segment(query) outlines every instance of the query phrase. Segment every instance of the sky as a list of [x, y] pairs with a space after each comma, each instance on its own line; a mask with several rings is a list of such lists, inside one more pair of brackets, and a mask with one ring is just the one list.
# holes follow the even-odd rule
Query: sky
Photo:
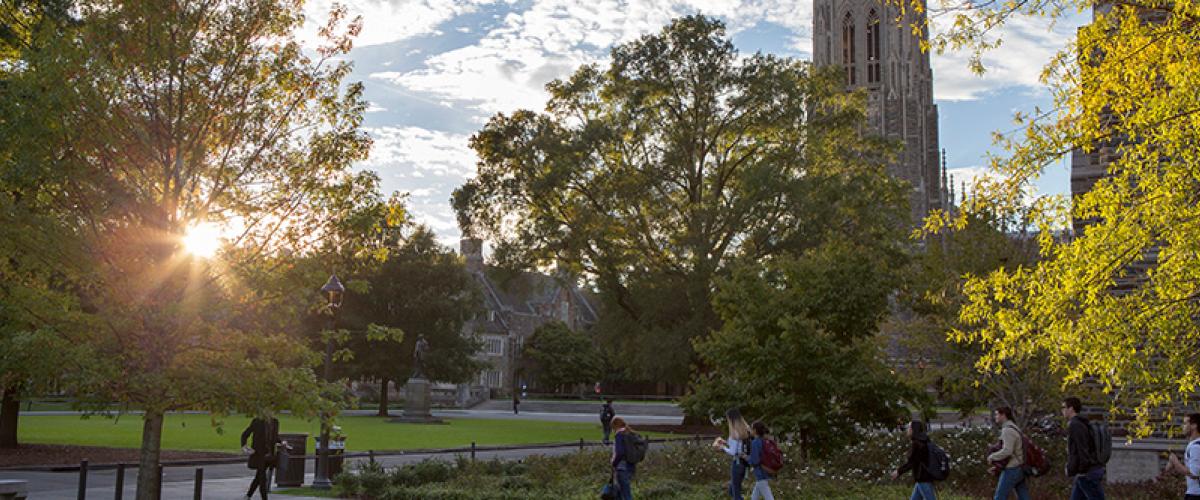
[[[546, 99], [545, 83], [567, 76], [583, 63], [605, 63], [613, 46], [662, 29], [673, 17], [701, 13], [723, 19], [736, 48], [743, 53], [762, 52], [811, 60], [812, 0], [347, 0], [349, 14], [363, 16], [363, 29], [348, 57], [354, 68], [347, 81], [363, 81], [369, 106], [364, 124], [375, 142], [369, 159], [356, 167], [378, 171], [385, 192], [409, 192], [409, 208], [417, 220], [433, 229], [441, 242], [456, 248], [460, 233], [449, 200], [452, 191], [475, 174], [476, 158], [467, 141], [493, 114], [521, 109], [541, 110]], [[1013, 131], [1012, 114], [1050, 108], [1050, 95], [1037, 79], [1043, 66], [1069, 39], [1086, 17], [1077, 15], [1052, 25], [1042, 20], [1018, 20], [1003, 28], [1004, 45], [984, 56], [987, 72], [981, 77], [968, 70], [966, 53], [933, 54], [934, 95], [939, 107], [940, 142], [957, 185], [983, 173], [986, 152], [1001, 152], [992, 143], [992, 133]], [[307, 22], [299, 38], [308, 46], [316, 42], [316, 34], [334, 1], [311, 0], [305, 5]], [[1048, 170], [1035, 186], [1041, 194], [1068, 194], [1070, 172], [1065, 162]]]

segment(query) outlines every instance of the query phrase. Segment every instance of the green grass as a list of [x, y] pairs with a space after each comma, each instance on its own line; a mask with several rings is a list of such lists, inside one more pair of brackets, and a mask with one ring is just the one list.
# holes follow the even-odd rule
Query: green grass
[[[347, 437], [347, 448], [352, 451], [466, 447], [473, 441], [481, 446], [569, 442], [575, 442], [582, 438], [591, 441], [600, 440], [601, 432], [599, 424], [571, 423], [519, 420], [449, 419], [447, 424], [420, 425], [391, 423], [385, 418], [357, 416], [340, 418], [337, 423]], [[117, 419], [94, 416], [86, 419], [75, 416], [22, 416], [19, 425], [19, 439], [24, 443], [66, 444], [128, 448], [140, 447], [142, 422], [139, 415], [127, 415]], [[173, 414], [167, 416], [164, 424], [162, 445], [163, 449], [238, 452], [240, 434], [250, 420], [245, 417], [227, 417], [217, 429], [209, 415], [195, 414]], [[314, 449], [312, 438], [320, 431], [318, 423], [284, 415], [280, 417], [281, 433], [309, 433], [308, 451]]]

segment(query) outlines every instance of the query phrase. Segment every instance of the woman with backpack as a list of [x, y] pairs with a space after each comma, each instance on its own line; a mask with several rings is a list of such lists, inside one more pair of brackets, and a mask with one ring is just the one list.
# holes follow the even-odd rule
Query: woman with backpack
[[751, 495], [751, 500], [757, 500], [761, 498], [765, 500], [775, 500], [769, 484], [770, 474], [764, 467], [764, 459], [769, 430], [763, 422], [755, 421], [752, 426], [754, 436], [747, 462], [753, 469], [755, 480]]
[[912, 420], [907, 428], [907, 433], [910, 439], [910, 448], [908, 460], [890, 475], [894, 479], [912, 470], [915, 483], [910, 500], [936, 500], [936, 495], [933, 483], [934, 479], [929, 472], [929, 440], [925, 423], [918, 420]]
[[628, 444], [626, 436], [634, 432], [620, 416], [612, 419], [612, 426], [615, 431], [613, 443], [613, 452], [612, 465], [616, 479], [618, 492], [617, 498], [621, 500], [633, 500], [631, 482], [636, 470], [636, 465], [628, 460]]
[[728, 440], [719, 438], [713, 443], [713, 447], [722, 451], [732, 457], [731, 472], [731, 480], [728, 492], [732, 500], [743, 500], [742, 486], [746, 473], [747, 466], [746, 457], [749, 451], [749, 445], [752, 434], [750, 427], [742, 416], [737, 408], [732, 408], [726, 412], [726, 419], [729, 431], [729, 436]]

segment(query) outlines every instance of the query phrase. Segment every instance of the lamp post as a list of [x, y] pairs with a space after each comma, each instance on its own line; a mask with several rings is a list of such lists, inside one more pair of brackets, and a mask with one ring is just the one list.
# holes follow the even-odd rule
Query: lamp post
[[[321, 433], [315, 475], [312, 485], [313, 489], [330, 489], [332, 485], [328, 472], [329, 435], [330, 431], [328, 414], [323, 414], [321, 420]], [[329, 331], [332, 332], [336, 327], [337, 314], [342, 303], [344, 287], [336, 275], [332, 275], [320, 291], [327, 297], [330, 317], [329, 322]], [[325, 348], [324, 365], [324, 378], [326, 382], [330, 382], [332, 378], [332, 355], [333, 351], [332, 336], [327, 336]]]

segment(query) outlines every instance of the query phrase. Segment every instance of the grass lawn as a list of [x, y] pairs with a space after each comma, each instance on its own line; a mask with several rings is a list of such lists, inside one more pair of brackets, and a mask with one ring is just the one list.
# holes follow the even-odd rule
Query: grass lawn
[[[341, 417], [337, 423], [347, 437], [347, 448], [352, 451], [464, 447], [475, 441], [479, 446], [563, 442], [574, 442], [582, 438], [593, 442], [602, 437], [599, 424], [515, 420], [451, 419], [444, 425], [391, 424], [385, 417]], [[65, 444], [127, 448], [140, 447], [142, 421], [139, 415], [126, 415], [118, 419], [94, 416], [86, 419], [75, 416], [21, 416], [19, 426], [19, 439], [24, 443]], [[238, 452], [241, 433], [250, 420], [245, 417], [227, 417], [217, 429], [209, 415], [197, 414], [173, 414], [167, 416], [164, 424], [162, 445], [164, 449]], [[318, 434], [318, 423], [284, 415], [280, 417], [281, 432]], [[308, 451], [315, 449], [310, 436]]]

